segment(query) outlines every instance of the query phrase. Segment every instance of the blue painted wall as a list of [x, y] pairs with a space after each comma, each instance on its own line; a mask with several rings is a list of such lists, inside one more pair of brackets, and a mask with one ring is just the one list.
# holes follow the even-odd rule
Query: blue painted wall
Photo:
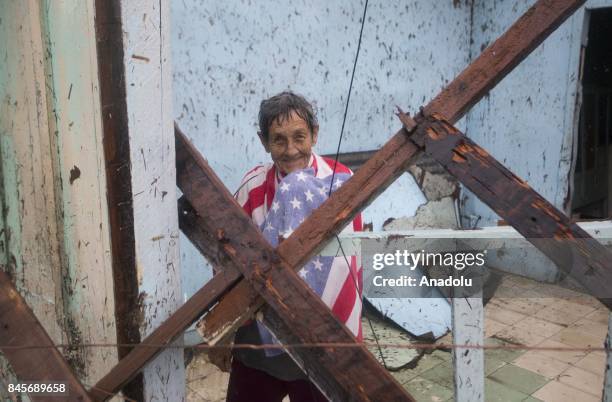
[[[185, 0], [172, 3], [172, 44], [174, 105], [176, 119], [229, 188], [236, 189], [244, 173], [254, 165], [269, 160], [256, 136], [258, 111], [261, 100], [288, 88], [300, 93], [316, 104], [320, 125], [319, 142], [315, 150], [323, 154], [336, 152], [365, 1], [307, 1], [255, 2], [247, 0], [230, 0], [225, 2]], [[379, 147], [401, 127], [393, 113], [396, 104], [411, 112], [426, 103], [469, 62], [470, 7], [462, 3], [454, 7], [452, 1], [393, 1], [371, 0], [369, 5], [341, 151], [373, 150]], [[386, 218], [412, 215], [425, 200], [411, 176], [406, 174], [365, 213], [365, 219], [379, 229]], [[202, 277], [202, 259], [183, 236], [181, 240], [182, 267], [186, 278]], [[188, 295], [200, 286], [201, 282], [192, 280], [185, 284]]]
[[[172, 3], [172, 38], [175, 117], [229, 188], [235, 189], [246, 169], [269, 159], [256, 138], [258, 105], [262, 99], [288, 88], [303, 94], [317, 105], [321, 127], [318, 153], [334, 153], [337, 146], [353, 61], [356, 50], [364, 1], [336, 1], [253, 2], [248, 0], [231, 0], [224, 2], [185, 0]], [[342, 147], [343, 152], [376, 149], [400, 127], [392, 112], [396, 104], [412, 112], [425, 104], [447, 83], [533, 4], [535, 0], [490, 1], [390, 1], [372, 0], [369, 4]], [[459, 127], [561, 209], [566, 207], [573, 160], [574, 112], [578, 82], [579, 55], [584, 13], [583, 8], [567, 21], [459, 123]], [[375, 230], [389, 217], [410, 216], [425, 200], [410, 175], [404, 175], [400, 182], [384, 193], [375, 205], [365, 211], [365, 221], [373, 221]], [[497, 224], [497, 216], [467, 191], [462, 199], [463, 224], [484, 226]], [[184, 238], [181, 245], [185, 270], [200, 270], [201, 259]], [[588, 1], [587, 7], [612, 6], [612, 0]]]

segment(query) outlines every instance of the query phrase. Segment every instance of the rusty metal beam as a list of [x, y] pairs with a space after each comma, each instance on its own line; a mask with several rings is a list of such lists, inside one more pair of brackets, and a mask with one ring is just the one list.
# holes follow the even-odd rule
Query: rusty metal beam
[[[461, 74], [432, 101], [424, 109], [427, 114], [437, 112], [447, 116], [450, 122], [456, 122], [476, 103], [582, 4], [586, 0], [560, 0], [556, 1], [538, 0], [510, 29], [488, 48]], [[398, 176], [419, 150], [404, 134], [404, 130], [400, 130], [347, 183], [336, 192], [295, 231], [292, 236], [280, 245], [277, 252], [290, 266], [296, 269], [320, 250], [324, 243], [350, 221], [352, 216], [366, 206]], [[244, 319], [245, 301], [251, 306], [260, 306], [264, 303], [245, 282], [241, 281], [223, 297], [215, 308], [207, 317], [213, 317], [215, 309], [224, 312], [221, 324], [206, 326], [211, 335], [220, 337], [233, 327], [224, 323], [237, 323]]]
[[214, 234], [218, 249], [228, 260], [224, 266], [241, 272], [250, 285], [273, 311], [271, 321], [273, 332], [284, 344], [355, 343], [355, 347], [350, 348], [314, 347], [289, 348], [288, 352], [301, 363], [304, 370], [332, 401], [368, 401], [379, 400], [382, 394], [387, 401], [409, 401], [413, 400], [396, 380], [381, 366], [364, 345], [358, 344], [350, 331], [334, 317], [331, 311], [297, 274], [278, 255], [234, 199], [197, 150], [180, 132], [176, 129], [177, 169], [177, 184], [200, 218], [206, 233]]
[[527, 183], [515, 175], [474, 142], [465, 136], [441, 116], [435, 114], [427, 117], [419, 116], [420, 124], [410, 139], [426, 153], [438, 162], [500, 216], [553, 261], [560, 268], [586, 288], [590, 294], [598, 298], [603, 304], [612, 310], [612, 253], [530, 187]]
[[[233, 265], [227, 263], [227, 259], [219, 248], [219, 245], [207, 220], [200, 217], [183, 195], [178, 201], [179, 221], [179, 225], [180, 229], [183, 233], [208, 261], [212, 266], [214, 272], [218, 273], [228, 271], [237, 272]], [[207, 314], [207, 320], [203, 320], [198, 323], [198, 330], [210, 333], [202, 326], [208, 323], [214, 323], [213, 326], [228, 326], [236, 329], [245, 321], [227, 322], [227, 316], [223, 308], [213, 308]], [[240, 285], [245, 287], [245, 291], [240, 294], [248, 296], [244, 299], [235, 301], [244, 313], [244, 316], [250, 317], [262, 306], [249, 304], [252, 298], [257, 297], [257, 292], [244, 281], [240, 281]], [[207, 338], [207, 343], [212, 344], [226, 344], [232, 342], [233, 332], [225, 332], [221, 334], [225, 338], [215, 339], [214, 342]], [[214, 317], [208, 317], [211, 313]]]
[[[541, 42], [582, 4], [585, 0], [571, 0], [550, 1], [540, 0], [532, 7], [437, 96], [424, 109], [425, 113], [437, 112], [448, 117], [449, 122], [457, 122], [470, 107], [476, 103], [518, 64]], [[317, 253], [326, 243], [348, 223], [357, 212], [364, 208], [405, 170], [406, 166], [420, 151], [406, 136], [404, 130], [400, 130], [337, 191], [306, 220], [289, 238], [279, 245], [277, 252], [291, 266], [298, 269]], [[235, 328], [235, 324], [244, 321], [244, 305], [236, 302], [247, 300], [255, 307], [263, 304], [253, 293], [249, 294], [248, 287], [241, 282], [223, 297], [215, 308], [203, 321], [204, 336], [213, 340], [219, 339]]]
[[428, 104], [424, 109], [425, 114], [439, 113], [450, 122], [454, 124], [473, 106], [492, 89], [540, 44], [583, 4], [587, 0], [539, 0], [530, 8], [500, 37], [483, 51], [479, 57], [475, 60]]
[[[0, 343], [2, 352], [9, 362], [18, 379], [22, 381], [51, 382], [65, 382], [68, 390], [66, 396], [61, 396], [62, 400], [71, 401], [91, 401], [89, 395], [72, 370], [28, 305], [16, 289], [8, 275], [3, 272], [4, 268], [0, 266]], [[58, 400], [56, 396], [48, 396], [29, 394], [31, 401], [41, 401]]]

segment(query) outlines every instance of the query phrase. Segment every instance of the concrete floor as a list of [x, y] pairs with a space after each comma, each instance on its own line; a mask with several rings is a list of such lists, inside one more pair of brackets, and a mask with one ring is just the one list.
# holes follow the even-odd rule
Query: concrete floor
[[[485, 343], [493, 345], [518, 345], [552, 347], [601, 347], [607, 334], [608, 310], [595, 299], [558, 286], [544, 284], [517, 276], [505, 275], [493, 298], [485, 308]], [[606, 353], [599, 351], [568, 352], [528, 350], [496, 350], [485, 350], [485, 401], [521, 401], [588, 402], [601, 400]], [[453, 400], [453, 371], [450, 352], [440, 350], [424, 355], [414, 364], [416, 352], [405, 349], [385, 352], [386, 359], [392, 359], [397, 367], [413, 361], [414, 367], [391, 372], [418, 401], [438, 402]], [[188, 401], [223, 402], [229, 374], [222, 372], [208, 362], [205, 354], [199, 354], [188, 367], [187, 381]], [[390, 343], [415, 342], [391, 327], [380, 328], [380, 323], [374, 320], [375, 329], [381, 342]], [[449, 343], [453, 340], [450, 334], [437, 342]], [[364, 320], [364, 333], [367, 339], [368, 322]]]

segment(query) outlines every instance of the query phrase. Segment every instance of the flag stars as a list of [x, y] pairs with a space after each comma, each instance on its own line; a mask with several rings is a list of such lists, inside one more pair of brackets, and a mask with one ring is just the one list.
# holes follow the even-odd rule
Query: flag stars
[[313, 200], [314, 195], [313, 194], [310, 190], [309, 188], [304, 194], [307, 200], [307, 201], [312, 202]]
[[274, 213], [276, 213], [280, 207], [280, 203], [278, 201], [274, 201], [272, 204], [271, 208]]
[[274, 228], [271, 223], [272, 222], [267, 222], [267, 224], [264, 229], [264, 231], [270, 231], [274, 230]]
[[280, 189], [282, 192], [286, 192], [289, 191], [290, 187], [290, 184], [286, 182], [283, 182], [280, 187]]
[[336, 190], [337, 189], [343, 184], [343, 181], [342, 180], [338, 180], [334, 182], [333, 186]]
[[305, 280], [307, 279], [307, 276], [308, 272], [306, 268], [302, 268], [299, 272], [299, 276]]
[[316, 270], [321, 271], [322, 271], [323, 265], [319, 258], [318, 258], [312, 262]]
[[294, 231], [292, 227], [290, 225], [287, 230], [283, 233], [283, 236], [285, 239], [289, 237], [293, 232]]
[[295, 196], [290, 202], [294, 210], [295, 209], [300, 209], [301, 207], [301, 203]]
[[305, 182], [307, 177], [307, 175], [302, 171], [300, 171], [300, 172], [296, 174], [298, 181], [302, 181]]
[[323, 187], [319, 187], [318, 190], [319, 194], [323, 196], [325, 196], [327, 192], [327, 190]]

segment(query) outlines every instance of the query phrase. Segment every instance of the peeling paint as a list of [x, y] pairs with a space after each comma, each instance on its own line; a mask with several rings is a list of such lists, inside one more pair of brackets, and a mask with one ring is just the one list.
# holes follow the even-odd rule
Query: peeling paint
[[[560, 209], [568, 214], [575, 147], [577, 78], [584, 16], [584, 8], [612, 6], [612, 0], [590, 0], [555, 32], [467, 115], [467, 135], [519, 176], [527, 179], [529, 185]], [[495, 6], [484, 0], [475, 0], [474, 5], [473, 42], [472, 49], [473, 57], [478, 56], [478, 51], [494, 39], [522, 13], [536, 1], [530, 0], [515, 0], [508, 2], [495, 2]], [[463, 213], [463, 224], [469, 227], [495, 225], [500, 218], [467, 190], [461, 202]], [[554, 281], [558, 274], [556, 267], [544, 258], [538, 265], [538, 272], [532, 272], [533, 277], [539, 280]], [[512, 259], [519, 257], [505, 256]]]
[[[126, 89], [127, 119], [130, 136], [131, 183], [132, 191], [139, 196], [133, 198], [135, 250], [137, 265], [138, 287], [141, 302], [138, 320], [141, 336], [148, 335], [183, 303], [180, 279], [179, 248], [175, 237], [179, 230], [176, 209], [176, 185], [170, 40], [170, 2], [161, 2], [157, 0], [143, 0], [131, 1], [121, 0], [122, 22]], [[143, 372], [144, 400], [185, 400], [183, 351], [171, 349], [165, 351], [148, 364]]]
[[[3, 97], [0, 109], [1, 192], [7, 259], [13, 270], [17, 285], [53, 340], [58, 343], [86, 340], [90, 342], [113, 342], [115, 337], [112, 314], [112, 301], [101, 303], [113, 289], [103, 286], [108, 282], [94, 278], [109, 273], [103, 266], [108, 259], [104, 232], [90, 229], [104, 223], [104, 210], [100, 203], [104, 198], [104, 181], [95, 176], [104, 172], [101, 156], [91, 144], [98, 138], [97, 111], [95, 56], [95, 37], [90, 33], [93, 28], [92, 1], [81, 2], [67, 12], [65, 7], [54, 2], [26, 2], [0, 4], [0, 14], [11, 17], [0, 28], [2, 36], [11, 38], [6, 49], [7, 62], [0, 64], [0, 83]], [[72, 363], [85, 382], [107, 371], [116, 360], [112, 350], [90, 349], [73, 353]], [[81, 193], [83, 186], [70, 186], [66, 176], [70, 173], [70, 185], [79, 177], [82, 168], [93, 174], [79, 180], [90, 185]], [[89, 280], [96, 283], [95, 289], [89, 286]]]

